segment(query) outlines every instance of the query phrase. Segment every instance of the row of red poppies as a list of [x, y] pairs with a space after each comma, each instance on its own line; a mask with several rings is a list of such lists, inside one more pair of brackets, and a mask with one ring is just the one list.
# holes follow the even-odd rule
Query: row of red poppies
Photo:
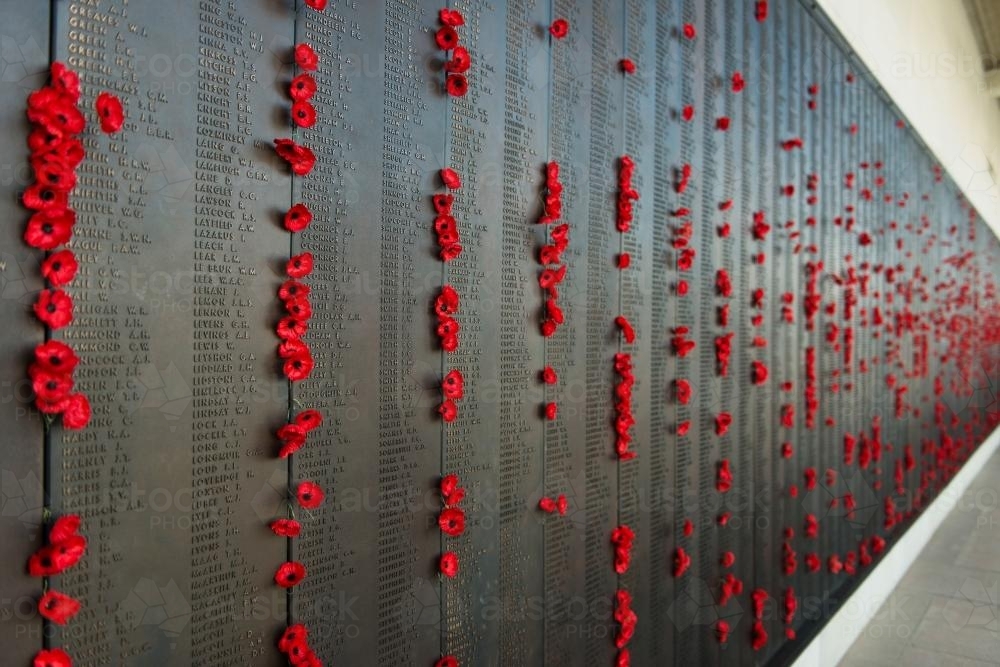
[[[285, 313], [276, 326], [276, 334], [280, 340], [277, 353], [282, 362], [282, 372], [290, 384], [308, 379], [314, 367], [314, 358], [310, 347], [304, 339], [312, 317], [311, 288], [304, 280], [313, 272], [314, 260], [311, 252], [304, 252], [290, 257], [285, 267], [286, 278], [277, 291]], [[316, 80], [309, 72], [317, 71], [321, 59], [310, 44], [300, 43], [294, 47], [294, 61], [301, 71], [289, 82], [288, 95], [292, 102], [289, 115], [292, 123], [300, 128], [311, 128], [317, 121], [317, 112], [311, 101], [318, 88]], [[305, 409], [293, 415], [290, 407], [288, 421], [277, 430], [276, 436], [280, 444], [277, 457], [285, 460], [306, 447], [310, 433], [323, 424], [322, 414], [317, 409]], [[308, 628], [303, 623], [294, 623], [287, 626], [277, 644], [278, 650], [286, 656], [290, 664], [305, 667], [322, 667], [322, 662], [310, 645]], [[317, 162], [315, 152], [291, 139], [274, 139], [275, 151], [285, 160], [294, 176], [307, 176]], [[319, 508], [326, 497], [323, 488], [314, 481], [304, 480], [295, 485], [295, 500], [300, 508], [307, 511]], [[302, 582], [308, 574], [305, 565], [298, 560], [287, 560], [278, 567], [274, 575], [275, 584], [283, 588], [290, 589]], [[313, 223], [313, 214], [305, 203], [296, 203], [283, 216], [283, 226], [291, 234], [301, 233]], [[302, 524], [296, 517], [290, 499], [287, 506], [288, 517], [274, 519], [269, 527], [276, 536], [291, 540], [301, 536]], [[317, 11], [325, 10], [326, 0], [307, 0], [306, 4]]]
[[[72, 250], [60, 247], [71, 242], [76, 216], [68, 197], [77, 182], [76, 170], [86, 155], [79, 137], [86, 127], [86, 120], [78, 105], [81, 95], [79, 77], [62, 63], [56, 61], [51, 67], [49, 84], [28, 96], [27, 116], [32, 125], [28, 140], [35, 182], [24, 191], [21, 203], [33, 212], [23, 236], [28, 246], [48, 252], [40, 270], [48, 286], [39, 293], [34, 308], [35, 315], [49, 331], [67, 326], [73, 320], [73, 300], [62, 288], [74, 281], [79, 264]], [[28, 371], [37, 407], [48, 418], [61, 414], [63, 426], [68, 429], [82, 429], [90, 422], [91, 410], [87, 395], [73, 392], [75, 370], [80, 360], [71, 346], [60, 341], [50, 340], [36, 346]], [[56, 520], [48, 531], [47, 544], [35, 552], [28, 560], [28, 575], [43, 578], [43, 593], [37, 605], [40, 616], [51, 622], [64, 626], [80, 611], [81, 602], [49, 587], [49, 579], [76, 565], [86, 553], [87, 539], [79, 534], [81, 519], [76, 515], [65, 515]], [[124, 111], [117, 97], [105, 92], [96, 97], [95, 108], [103, 132], [116, 133], [124, 124]], [[71, 656], [60, 648], [39, 650], [34, 659], [34, 667], [71, 667]], [[43, 519], [48, 520], [51, 510], [43, 508]]]

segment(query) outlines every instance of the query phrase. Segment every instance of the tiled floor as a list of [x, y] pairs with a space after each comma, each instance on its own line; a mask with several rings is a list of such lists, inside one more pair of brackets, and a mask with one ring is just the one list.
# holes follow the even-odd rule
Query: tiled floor
[[841, 662], [841, 667], [919, 667], [1000, 665], [1000, 456], [999, 452], [990, 459], [883, 606]]

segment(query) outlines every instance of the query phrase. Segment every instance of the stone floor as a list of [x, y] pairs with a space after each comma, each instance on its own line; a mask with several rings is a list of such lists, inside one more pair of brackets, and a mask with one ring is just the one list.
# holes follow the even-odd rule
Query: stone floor
[[956, 507], [945, 520], [895, 590], [840, 663], [842, 667], [919, 667], [1000, 665], [1000, 509], [1000, 455], [999, 451], [985, 465]]

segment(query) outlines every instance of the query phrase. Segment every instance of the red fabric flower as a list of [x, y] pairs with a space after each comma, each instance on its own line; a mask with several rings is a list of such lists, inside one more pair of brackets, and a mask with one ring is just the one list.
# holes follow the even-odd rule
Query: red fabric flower
[[278, 650], [283, 653], [288, 653], [292, 646], [305, 643], [308, 637], [308, 629], [302, 624], [295, 624], [287, 627], [278, 642]]
[[317, 116], [316, 111], [312, 104], [306, 100], [296, 100], [291, 107], [291, 116], [294, 123], [300, 127], [306, 128], [310, 128], [314, 126], [316, 121]]
[[285, 519], [277, 519], [271, 522], [270, 527], [274, 534], [281, 537], [292, 538], [298, 537], [301, 532], [301, 525], [297, 520], [284, 518]]
[[730, 631], [730, 626], [728, 622], [721, 619], [716, 622], [715, 626], [716, 638], [719, 644], [723, 644], [727, 643]]
[[442, 657], [436, 662], [434, 667], [459, 667], [459, 663], [457, 659], [451, 655], [447, 655]]
[[468, 92], [468, 80], [464, 74], [452, 73], [447, 76], [446, 81], [446, 89], [449, 95], [456, 97], [462, 97]]
[[301, 73], [293, 78], [289, 86], [289, 95], [292, 100], [296, 102], [307, 101], [313, 97], [317, 90], [317, 85], [313, 75], [306, 73]]
[[755, 621], [752, 627], [751, 641], [753, 650], [758, 651], [764, 647], [768, 641], [768, 635], [762, 621]]
[[733, 477], [728, 459], [724, 459], [717, 465], [716, 489], [721, 493], [726, 493], [731, 489]]
[[108, 134], [114, 133], [118, 131], [122, 128], [124, 121], [124, 111], [120, 99], [116, 96], [107, 92], [102, 92], [97, 97], [95, 103], [95, 109], [99, 117], [102, 131]]
[[294, 58], [298, 67], [304, 70], [313, 71], [317, 69], [319, 62], [319, 58], [314, 49], [308, 43], [299, 43], [294, 50]]
[[324, 11], [327, 5], [327, 0], [305, 0], [305, 4], [311, 8], [318, 11]]
[[689, 40], [693, 40], [696, 36], [696, 30], [693, 24], [685, 23], [682, 30], [684, 37]]
[[303, 564], [296, 561], [287, 561], [278, 568], [274, 576], [275, 583], [283, 588], [289, 588], [293, 587], [302, 581], [306, 575], [306, 570]]
[[22, 197], [22, 203], [26, 208], [36, 211], [47, 211], [53, 214], [61, 213], [66, 210], [68, 203], [68, 193], [63, 190], [56, 189], [41, 183], [34, 183], [27, 188]]
[[44, 618], [58, 625], [64, 625], [74, 616], [79, 612], [81, 605], [79, 601], [58, 591], [50, 590], [40, 598], [38, 605], [38, 610], [40, 615]]
[[448, 73], [462, 74], [468, 71], [471, 66], [471, 56], [466, 48], [457, 45], [453, 50], [451, 59], [445, 63], [444, 69]]
[[35, 361], [39, 367], [49, 372], [63, 374], [71, 373], [78, 363], [79, 359], [71, 347], [60, 341], [54, 340], [37, 345], [34, 351]]
[[766, 20], [768, 13], [768, 0], [756, 0], [755, 7], [755, 17], [758, 22], [763, 22]]
[[307, 276], [312, 272], [313, 266], [313, 258], [311, 252], [305, 252], [290, 258], [286, 265], [286, 272], [289, 277], [294, 278], [302, 278]]
[[684, 121], [688, 122], [692, 120], [694, 116], [695, 110], [692, 105], [685, 105], [682, 109], [681, 116]]
[[[280, 319], [276, 328], [277, 336], [285, 341], [292, 340], [296, 340], [306, 333], [308, 327], [306, 322], [289, 316]], [[303, 354], [303, 351], [297, 351], [288, 355], [284, 358], [291, 358]]]
[[630, 323], [625, 317], [620, 315], [615, 318], [615, 323], [621, 330], [626, 342], [630, 344], [634, 342], [635, 338], [635, 333], [633, 328]]
[[569, 24], [567, 20], [560, 18], [553, 21], [549, 27], [549, 32], [553, 38], [561, 40], [567, 36], [569, 31]]
[[51, 82], [52, 88], [71, 102], [76, 103], [80, 96], [80, 85], [78, 75], [61, 62], [52, 62], [50, 70]]
[[308, 285], [293, 279], [289, 279], [283, 283], [279, 289], [278, 294], [279, 298], [283, 301], [289, 301], [294, 299], [308, 296], [312, 289]]
[[297, 414], [294, 419], [295, 425], [299, 426], [307, 433], [318, 427], [323, 423], [323, 419], [321, 413], [314, 409], [307, 409]]
[[312, 169], [315, 163], [316, 159], [315, 155], [311, 149], [300, 145], [290, 139], [275, 139], [274, 144], [278, 155], [286, 161], [295, 175], [303, 176], [309, 173]]
[[75, 276], [78, 268], [78, 264], [74, 254], [71, 250], [61, 250], [47, 257], [42, 264], [40, 270], [43, 277], [54, 287], [61, 287], [71, 282]]
[[35, 314], [42, 323], [54, 330], [61, 328], [69, 324], [73, 318], [73, 302], [70, 296], [61, 289], [45, 289], [40, 292], [34, 307]]
[[460, 536], [465, 531], [465, 515], [464, 511], [456, 507], [448, 507], [443, 509], [438, 518], [438, 524], [441, 531], [450, 536], [455, 537]]
[[325, 495], [321, 487], [314, 482], [308, 481], [303, 481], [297, 486], [296, 495], [298, 502], [303, 508], [310, 509], [318, 508], [323, 502]]
[[459, 479], [457, 475], [453, 474], [449, 474], [442, 477], [439, 483], [439, 488], [442, 499], [445, 506], [453, 506], [458, 504], [464, 498], [465, 490], [459, 484]]
[[286, 212], [283, 219], [285, 229], [291, 232], [299, 232], [308, 227], [312, 220], [312, 213], [306, 205], [300, 203], [293, 206]]
[[438, 47], [445, 51], [449, 51], [459, 45], [459, 38], [456, 30], [451, 26], [447, 24], [438, 29], [435, 35], [435, 41]]
[[445, 399], [438, 407], [438, 412], [441, 416], [444, 422], [449, 423], [453, 421], [457, 417], [458, 411], [456, 403], [450, 399]]
[[24, 234], [24, 240], [31, 247], [43, 250], [51, 250], [70, 241], [73, 227], [76, 221], [75, 213], [68, 209], [57, 212], [53, 210], [41, 210], [31, 216]]
[[314, 366], [314, 361], [311, 355], [307, 354], [299, 354], [286, 359], [283, 365], [283, 373], [291, 382], [297, 382], [305, 379], [309, 377]]
[[550, 421], [556, 419], [558, 411], [558, 405], [554, 402], [548, 402], [544, 407], [545, 418]]
[[631, 74], [635, 73], [636, 69], [636, 65], [631, 59], [627, 58], [623, 58], [619, 64], [622, 71], [627, 74]]
[[456, 314], [459, 309], [459, 296], [456, 290], [451, 286], [446, 284], [442, 286], [440, 293], [435, 299], [434, 310], [438, 316], [448, 316]]
[[447, 577], [452, 578], [458, 574], [459, 568], [459, 561], [458, 556], [453, 552], [449, 551], [442, 554], [439, 560], [439, 569], [440, 573]]
[[687, 405], [691, 398], [692, 392], [690, 383], [687, 380], [679, 379], [675, 381], [675, 394], [679, 403], [683, 405]]
[[442, 24], [447, 26], [458, 27], [464, 25], [464, 17], [459, 10], [442, 8], [439, 12], [439, 19]]
[[47, 650], [40, 650], [35, 656], [32, 663], [33, 667], [72, 667], [72, 661], [69, 655], [61, 649], [49, 649]]
[[723, 131], [727, 131], [730, 126], [730, 120], [728, 116], [723, 116], [716, 119], [716, 129]]
[[442, 392], [446, 398], [458, 400], [464, 397], [464, 378], [460, 370], [454, 369], [447, 373], [442, 381]]
[[440, 170], [440, 176], [443, 183], [448, 189], [455, 190], [461, 188], [461, 180], [459, 174], [452, 168], [445, 167]]
[[78, 393], [69, 396], [62, 412], [62, 423], [65, 428], [71, 430], [78, 430], [84, 428], [89, 422], [91, 415], [91, 407], [86, 394]]
[[620, 269], [624, 269], [629, 267], [630, 263], [630, 257], [629, 253], [622, 253], [618, 255], [617, 262], [617, 267]]
[[745, 81], [740, 71], [733, 72], [731, 79], [731, 83], [732, 91], [736, 93], [742, 92], [745, 87]]
[[59, 517], [53, 524], [49, 531], [48, 539], [50, 543], [55, 544], [66, 541], [78, 534], [82, 521], [79, 515], [70, 514]]
[[60, 541], [44, 546], [38, 550], [29, 558], [28, 569], [30, 575], [37, 577], [57, 575], [74, 566], [83, 556], [86, 550], [87, 542], [84, 537], [77, 535], [72, 535]]
[[691, 562], [691, 558], [682, 547], [675, 548], [673, 574], [674, 578], [680, 578], [689, 569]]
[[556, 371], [550, 366], [546, 366], [542, 372], [542, 379], [545, 384], [553, 385], [558, 382], [558, 377]]
[[32, 387], [35, 395], [38, 400], [49, 402], [57, 402], [67, 398], [73, 387], [73, 380], [69, 375], [63, 374], [55, 374], [39, 369], [31, 373]]

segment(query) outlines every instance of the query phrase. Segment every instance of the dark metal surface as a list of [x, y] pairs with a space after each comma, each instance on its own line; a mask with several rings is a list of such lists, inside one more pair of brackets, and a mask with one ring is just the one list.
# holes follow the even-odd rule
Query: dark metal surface
[[[1, 182], [6, 216], [0, 298], [3, 400], [0, 647], [11, 664], [26, 664], [43, 643], [65, 647], [80, 665], [279, 665], [275, 641], [289, 621], [310, 626], [310, 644], [327, 664], [430, 665], [447, 653], [464, 665], [611, 665], [615, 659], [614, 591], [629, 590], [639, 623], [628, 648], [634, 664], [778, 664], [791, 659], [868, 572], [831, 574], [828, 557], [846, 558], [876, 534], [892, 541], [988, 433], [986, 409], [968, 396], [981, 358], [997, 359], [979, 322], [995, 299], [996, 237], [971, 214], [954, 183], [934, 178], [934, 158], [820, 14], [795, 0], [771, 2], [767, 22], [755, 20], [753, 3], [664, 0], [449, 1], [467, 20], [458, 32], [473, 58], [468, 95], [452, 99], [443, 89], [443, 54], [433, 43], [442, 1], [331, 2], [321, 14], [294, 0], [162, 2], [59, 0], [50, 4], [3, 2], [1, 124], [9, 177]], [[72, 200], [80, 216], [72, 246], [81, 259], [74, 324], [55, 333], [82, 354], [76, 382], [95, 407], [88, 430], [44, 432], [24, 380], [30, 349], [45, 336], [30, 314], [40, 258], [20, 241], [26, 215], [16, 198], [26, 184], [24, 96], [44, 82], [52, 30], [53, 56], [83, 77], [87, 156]], [[40, 542], [43, 503], [58, 514], [81, 513], [91, 549], [81, 565], [50, 583], [85, 605], [71, 624], [45, 634], [33, 606], [42, 584], [23, 575], [25, 560]], [[290, 253], [313, 252], [311, 345], [317, 364], [310, 379], [290, 387], [276, 359], [277, 292]], [[542, 337], [538, 250], [550, 228], [538, 224], [548, 161], [558, 162], [570, 242], [558, 298], [567, 320], [550, 338]], [[309, 42], [320, 56], [315, 127], [292, 130], [287, 92], [296, 42]], [[454, 206], [464, 251], [450, 264], [438, 260], [430, 198], [446, 165], [463, 175]], [[630, 352], [635, 367], [633, 461], [614, 457], [614, 353]], [[294, 510], [304, 534], [294, 541], [271, 535], [267, 523], [288, 513], [287, 494], [303, 479], [321, 483], [328, 499], [317, 511]], [[430, 303], [445, 282], [462, 294], [460, 349], [444, 354], [436, 337]], [[465, 535], [445, 538], [437, 526], [439, 479], [456, 472], [467, 491]], [[326, 420], [292, 462], [277, 458], [276, 428], [307, 407], [321, 410]], [[310, 176], [292, 179], [271, 148], [272, 138], [292, 136], [315, 150], [319, 161]], [[625, 235], [614, 229], [621, 156], [635, 160], [636, 216]], [[870, 439], [875, 418], [881, 419], [883, 455], [865, 468], [844, 463], [844, 432]], [[123, 98], [128, 119], [123, 132], [109, 137], [98, 130], [93, 99], [106, 89]], [[455, 367], [466, 377], [457, 420], [444, 425], [437, 414], [442, 374]], [[631, 567], [616, 575], [609, 534], [622, 523], [636, 531]], [[821, 309], [809, 331], [804, 310], [808, 262], [822, 262]], [[806, 348], [816, 349], [819, 408], [813, 428], [805, 424]], [[289, 594], [272, 583], [273, 572], [288, 557], [304, 562], [309, 576]], [[300, 201], [315, 213], [310, 229], [292, 237], [280, 226], [283, 212]], [[751, 648], [753, 590], [766, 592], [766, 645]], [[675, 234], [686, 219], [693, 224], [694, 267], [679, 271]], [[714, 340], [733, 331], [729, 376], [719, 377]], [[939, 334], [953, 317], [969, 325], [968, 349]], [[445, 549], [458, 553], [461, 573], [452, 580], [438, 575], [438, 558]], [[727, 572], [743, 581], [744, 592], [720, 606], [719, 591]], [[539, 512], [540, 497], [568, 497], [567, 516]], [[917, 462], [896, 491], [895, 468], [909, 445]], [[671, 349], [675, 326], [698, 346], [682, 359]], [[735, 479], [727, 494], [715, 489], [720, 461], [728, 460]], [[887, 495], [902, 513], [902, 528], [884, 528]], [[569, 37], [551, 40], [546, 29], [554, 18], [569, 19]], [[898, 419], [889, 373], [909, 387]], [[672, 576], [678, 547], [693, 559], [682, 578]], [[750, 233], [757, 210], [772, 228], [763, 241]], [[613, 322], [627, 316], [638, 337], [628, 345]], [[799, 600], [794, 622], [782, 619], [786, 590]], [[755, 359], [771, 370], [766, 384], [750, 383]], [[717, 270], [730, 273], [732, 296], [716, 293]], [[691, 404], [676, 401], [677, 379], [692, 383]], [[810, 513], [822, 521], [816, 540], [802, 530]], [[940, 469], [936, 452], [950, 437], [956, 445]], [[674, 187], [685, 163], [693, 175], [683, 194]], [[721, 412], [733, 415], [728, 434], [715, 434]], [[854, 329], [853, 358], [845, 359], [845, 327]], [[794, 323], [783, 321], [784, 294], [791, 294]], [[544, 366], [557, 370], [558, 384], [542, 384]], [[846, 294], [858, 296], [852, 319], [845, 319]], [[785, 405], [795, 408], [791, 428], [779, 422]], [[816, 469], [817, 489], [806, 490], [805, 469]], [[967, 264], [946, 261], [970, 250], [979, 254]], [[716, 638], [719, 619], [730, 625], [728, 642]], [[788, 548], [795, 556], [795, 572], [782, 572]], [[805, 568], [810, 553], [822, 560], [818, 573]], [[557, 420], [542, 416], [549, 401], [558, 404]], [[953, 304], [963, 284], [975, 299]], [[803, 149], [781, 149], [794, 136], [804, 139]], [[732, 91], [737, 70], [747, 85]], [[929, 349], [926, 371], [915, 360]]]

